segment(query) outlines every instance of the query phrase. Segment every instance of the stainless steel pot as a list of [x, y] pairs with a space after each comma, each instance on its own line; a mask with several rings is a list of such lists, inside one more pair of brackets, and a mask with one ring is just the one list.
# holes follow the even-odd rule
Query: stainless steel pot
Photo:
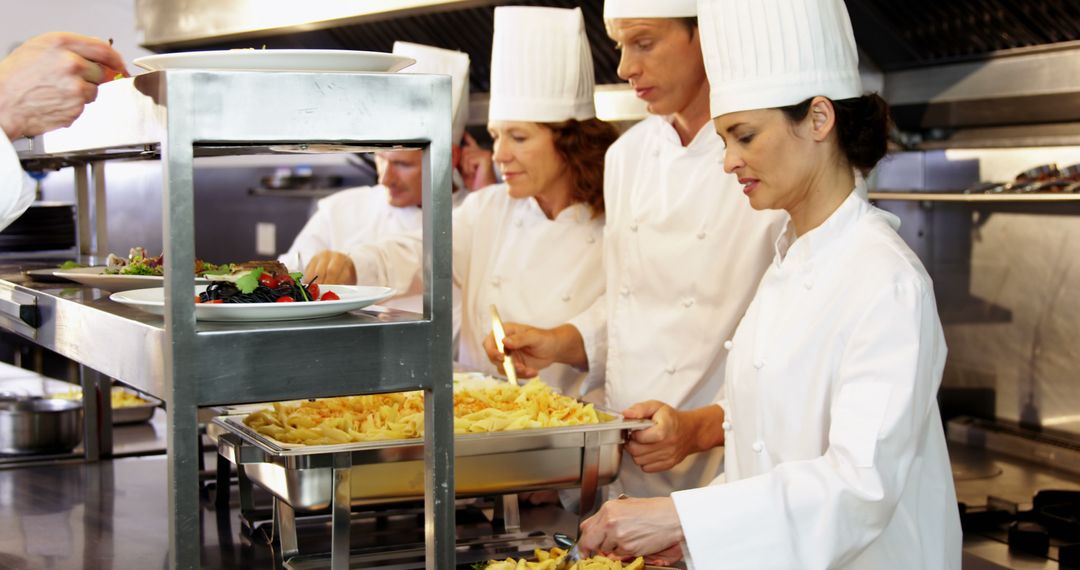
[[0, 453], [16, 454], [55, 453], [70, 451], [81, 442], [83, 434], [83, 411], [82, 402], [58, 399], [21, 399], [19, 400], [0, 400]]

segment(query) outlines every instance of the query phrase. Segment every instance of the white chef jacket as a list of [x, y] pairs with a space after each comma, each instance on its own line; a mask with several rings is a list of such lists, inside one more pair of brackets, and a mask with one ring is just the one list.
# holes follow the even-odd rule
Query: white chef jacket
[[[604, 282], [602, 262], [603, 216], [592, 217], [591, 209], [583, 204], [575, 204], [561, 211], [554, 220], [548, 219], [534, 198], [513, 199], [505, 184], [497, 184], [471, 193], [453, 213], [453, 281], [462, 290], [462, 322], [459, 362], [468, 369], [496, 373], [483, 348], [483, 340], [491, 331], [490, 305], [496, 305], [504, 322], [521, 322], [543, 327], [557, 326], [589, 308], [603, 292]], [[418, 231], [377, 243], [354, 248], [349, 252], [357, 269], [360, 282], [381, 284], [403, 290], [413, 286], [420, 277], [419, 255], [421, 239]], [[564, 393], [578, 395], [583, 374], [566, 365], [553, 365], [540, 373], [541, 379]]]
[[[302, 229], [287, 252], [279, 256], [279, 260], [293, 271], [304, 271], [299, 262], [306, 264], [317, 254], [327, 250], [345, 252], [356, 246], [366, 243], [374, 243], [387, 236], [419, 230], [422, 222], [422, 210], [417, 206], [397, 207], [389, 204], [389, 191], [384, 185], [344, 189], [318, 201], [316, 212]], [[422, 295], [415, 290], [382, 304], [386, 306], [418, 313], [422, 312]]]
[[23, 213], [34, 200], [36, 188], [34, 181], [23, 171], [13, 146], [8, 138], [0, 133], [0, 230], [7, 227]]
[[[669, 119], [653, 115], [633, 127], [610, 148], [606, 156], [604, 181], [607, 222], [604, 233], [606, 296], [588, 312], [572, 320], [584, 339], [590, 370], [589, 382], [603, 382], [608, 407], [620, 411], [638, 402], [656, 399], [683, 410], [713, 404], [720, 397], [726, 354], [721, 345], [732, 334], [770, 260], [773, 242], [787, 214], [753, 211], [734, 176], [723, 172], [723, 142], [708, 121], [685, 148]], [[722, 459], [722, 449], [691, 456], [670, 471], [646, 475], [626, 456], [615, 489], [636, 497], [667, 496], [671, 491], [706, 485], [715, 475]]]
[[731, 342], [724, 393], [726, 456], [724, 476], [713, 485], [672, 494], [695, 567], [723, 569], [960, 569], [962, 533], [942, 423], [936, 399], [947, 352], [929, 275], [896, 232], [900, 220], [872, 206], [855, 191], [824, 224], [791, 242], [787, 232], [777, 241], [776, 255]]

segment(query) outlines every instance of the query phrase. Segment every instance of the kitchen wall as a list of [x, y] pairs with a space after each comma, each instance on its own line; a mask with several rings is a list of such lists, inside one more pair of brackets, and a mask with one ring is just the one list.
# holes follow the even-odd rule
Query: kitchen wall
[[[961, 205], [884, 201], [879, 204], [901, 216], [904, 222], [903, 235], [924, 261], [933, 276], [950, 352], [943, 386], [950, 389], [943, 405], [965, 412], [985, 407], [997, 417], [1031, 425], [1056, 428], [1080, 436], [1080, 258], [1080, 204], [1054, 203], [1039, 205]], [[1080, 162], [1080, 147], [1050, 147], [1033, 149], [957, 150], [910, 154], [884, 164], [877, 182], [896, 189], [905, 180], [918, 185], [917, 168], [902, 163], [921, 158], [924, 188], [961, 188], [964, 181], [1007, 181], [1023, 170], [1053, 161], [1062, 166]], [[897, 173], [903, 166], [907, 177]]]
[[0, 53], [5, 54], [22, 42], [33, 36], [50, 31], [69, 31], [104, 38], [112, 38], [116, 49], [123, 55], [128, 63], [129, 69], [133, 67], [132, 60], [151, 53], [139, 47], [138, 35], [135, 27], [134, 0], [41, 0], [34, 2], [5, 0], [3, 8], [4, 17], [0, 19]]

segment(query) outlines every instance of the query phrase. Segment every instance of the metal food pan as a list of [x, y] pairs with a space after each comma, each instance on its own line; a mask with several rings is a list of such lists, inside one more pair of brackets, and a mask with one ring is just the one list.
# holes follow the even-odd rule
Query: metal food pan
[[[333, 463], [335, 455], [351, 455], [351, 501], [355, 506], [424, 498], [423, 441], [419, 439], [370, 442], [328, 446], [285, 446], [243, 425], [243, 416], [222, 416], [213, 420], [209, 431], [219, 434], [219, 453], [241, 468], [248, 478], [297, 510], [324, 509], [332, 504], [334, 475]], [[622, 446], [631, 430], [647, 428], [652, 422], [639, 420], [629, 421], [611, 413], [613, 420], [597, 424], [477, 434], [462, 434], [455, 437], [455, 480], [457, 497], [514, 493], [524, 491], [606, 485], [615, 479], [622, 459]]]

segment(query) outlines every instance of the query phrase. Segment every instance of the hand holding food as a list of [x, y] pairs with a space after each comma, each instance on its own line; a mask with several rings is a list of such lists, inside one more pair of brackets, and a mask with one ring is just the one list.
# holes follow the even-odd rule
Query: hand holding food
[[[505, 338], [503, 340], [504, 347], [514, 362], [518, 376], [528, 378], [537, 376], [540, 371], [558, 360], [560, 345], [558, 336], [553, 330], [541, 329], [518, 323], [504, 323]], [[502, 367], [505, 355], [499, 350], [493, 335], [489, 333], [484, 341], [484, 347], [488, 357], [496, 367]]]
[[30, 38], [0, 62], [0, 126], [10, 139], [26, 136], [35, 136], [51, 130], [69, 125], [81, 114], [85, 104], [96, 99], [98, 85], [112, 80], [117, 73], [127, 74], [122, 57], [105, 41], [72, 33], [54, 32]]
[[319, 282], [326, 284], [336, 284], [355, 285], [357, 281], [355, 267], [351, 259], [345, 254], [335, 251], [327, 250], [315, 255], [305, 268], [304, 274], [313, 278], [317, 277]]
[[629, 419], [651, 419], [655, 424], [646, 429], [634, 432], [625, 446], [634, 461], [646, 473], [665, 471], [680, 463], [690, 454], [704, 451], [723, 444], [723, 410], [718, 406], [710, 406], [696, 410], [681, 411], [659, 401], [653, 400], [633, 405], [622, 413]]
[[612, 500], [605, 503], [597, 514], [582, 522], [578, 546], [584, 552], [598, 552], [622, 557], [660, 553], [671, 553], [684, 538], [681, 524], [673, 501], [669, 496], [656, 498]]

